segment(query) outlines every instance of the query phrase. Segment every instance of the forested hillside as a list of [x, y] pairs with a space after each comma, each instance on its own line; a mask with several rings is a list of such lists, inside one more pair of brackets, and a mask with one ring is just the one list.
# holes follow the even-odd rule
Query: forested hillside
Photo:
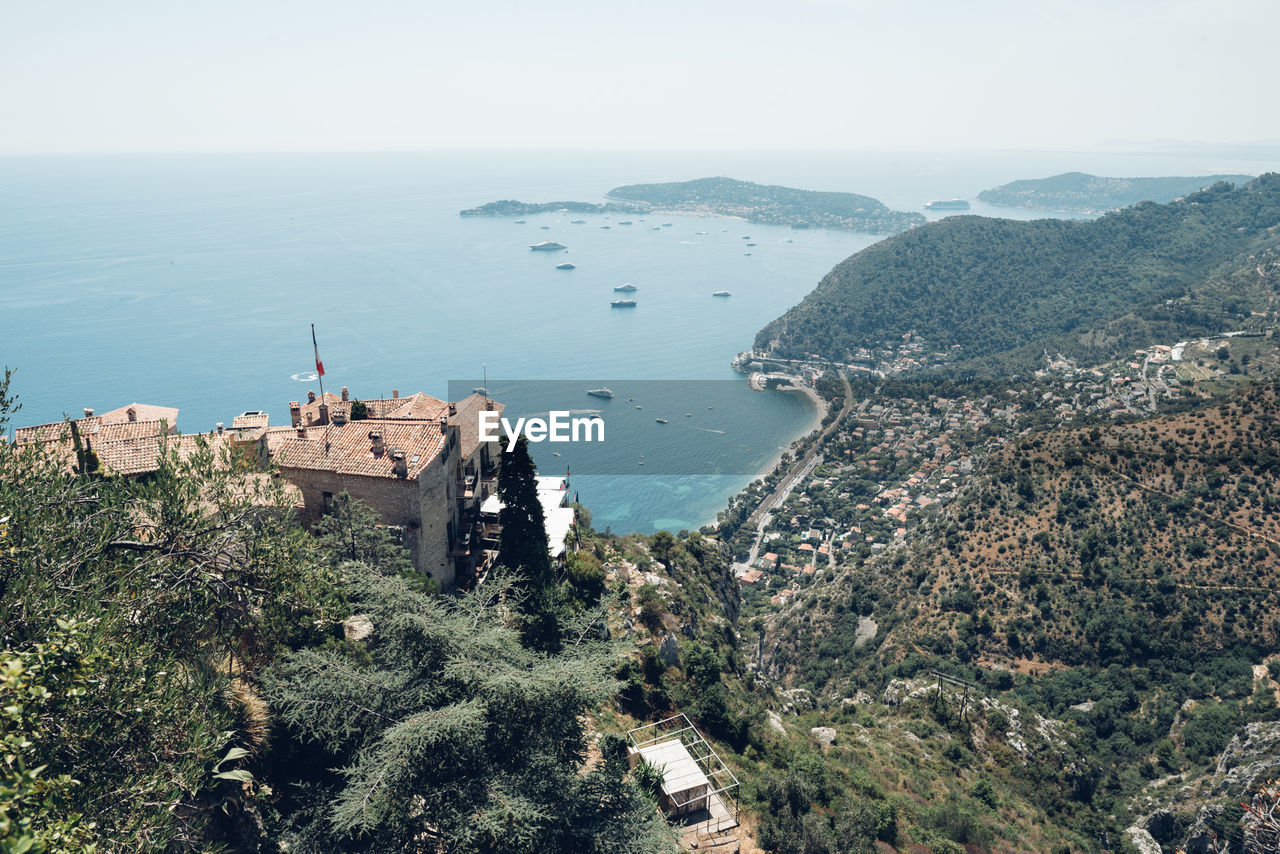
[[[1146, 782], [1174, 773], [1183, 786], [1180, 804], [1162, 826], [1170, 844], [1206, 822], [1280, 768], [1280, 757], [1269, 753], [1231, 785], [1210, 781], [1221, 751], [1250, 722], [1276, 731], [1280, 635], [1280, 493], [1277, 489], [1280, 394], [1275, 383], [1264, 381], [1206, 408], [1123, 423], [1025, 433], [996, 453], [954, 501], [923, 524], [904, 546], [848, 568], [772, 617], [759, 642], [761, 673], [819, 696], [881, 695], [897, 679], [929, 681], [932, 668], [970, 680], [985, 697], [1054, 722], [1065, 760], [1057, 761], [1060, 794], [1088, 767], [1087, 783], [1054, 805], [1039, 795], [1023, 794], [1077, 830], [1109, 814], [1137, 823], [1162, 803]], [[1033, 778], [1032, 769], [1018, 762], [997, 774], [1015, 789]], [[878, 627], [872, 645], [858, 641], [859, 625], [869, 616]]]
[[1249, 182], [1253, 176], [1236, 174], [1186, 177], [1159, 177], [1125, 178], [1106, 177], [1077, 172], [1070, 172], [1046, 178], [1018, 180], [980, 192], [978, 199], [991, 204], [1055, 211], [1098, 213], [1125, 207], [1144, 201], [1165, 203], [1223, 181], [1238, 185]]
[[1045, 220], [1018, 222], [969, 216], [953, 217], [880, 242], [839, 264], [802, 302], [759, 332], [754, 346], [781, 356], [817, 355], [846, 362], [858, 352], [891, 345], [911, 333], [967, 371], [1004, 373], [1042, 366], [1044, 351], [1095, 362], [1148, 343], [1153, 330], [1176, 336], [1207, 334], [1248, 324], [1255, 313], [1272, 311], [1271, 292], [1233, 295], [1229, 300], [1215, 300], [1218, 311], [1204, 310], [1203, 291], [1215, 291], [1215, 283], [1257, 266], [1251, 256], [1280, 241], [1280, 175], [1266, 175], [1239, 189], [1222, 184], [1167, 205], [1143, 204], [1090, 221]]

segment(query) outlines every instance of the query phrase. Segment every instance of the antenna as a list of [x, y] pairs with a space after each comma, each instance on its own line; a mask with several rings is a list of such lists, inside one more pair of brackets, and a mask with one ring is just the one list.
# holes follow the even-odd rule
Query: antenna
[[489, 397], [489, 391], [487, 385], [487, 364], [482, 362], [483, 386], [486, 405], [490, 402]]

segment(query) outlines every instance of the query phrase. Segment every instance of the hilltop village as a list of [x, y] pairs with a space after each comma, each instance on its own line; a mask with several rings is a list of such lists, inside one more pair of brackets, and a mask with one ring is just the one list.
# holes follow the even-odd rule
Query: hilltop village
[[[229, 428], [220, 422], [211, 433], [179, 433], [177, 408], [134, 403], [100, 414], [87, 407], [82, 418], [16, 429], [15, 446], [42, 445], [64, 461], [66, 469], [141, 478], [158, 470], [165, 452], [188, 456], [201, 447], [276, 469], [289, 488], [300, 520], [313, 528], [344, 493], [369, 505], [385, 528], [407, 549], [414, 568], [445, 590], [484, 579], [497, 556], [501, 504], [496, 495], [497, 449], [479, 440], [480, 412], [502, 412], [503, 405], [478, 393], [450, 403], [419, 392], [403, 397], [394, 389], [391, 398], [359, 400], [344, 386], [339, 394], [309, 392], [305, 401], [290, 401], [290, 425], [270, 426], [267, 412], [249, 410], [234, 417]], [[538, 484], [552, 558], [564, 557], [566, 536], [574, 523], [574, 510], [568, 506], [569, 482], [563, 477], [542, 477]]]

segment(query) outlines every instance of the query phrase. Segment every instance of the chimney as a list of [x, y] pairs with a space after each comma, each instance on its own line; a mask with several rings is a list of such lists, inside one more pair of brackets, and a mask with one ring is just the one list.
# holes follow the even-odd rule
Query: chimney
[[394, 399], [398, 399], [399, 397], [399, 393], [398, 389], [393, 389], [392, 392], [392, 398]]
[[394, 474], [398, 477], [403, 478], [407, 477], [407, 465], [404, 451], [397, 449], [392, 449], [390, 455], [393, 462], [392, 468]]
[[446, 418], [442, 416], [440, 419], [439, 424], [440, 430], [442, 435], [447, 435], [448, 427], [448, 423]]
[[381, 456], [384, 450], [383, 433], [376, 430], [368, 432], [368, 437], [371, 443], [371, 450], [375, 457]]
[[303, 439], [307, 438], [307, 431], [305, 427], [299, 426], [297, 428], [297, 438]]
[[296, 428], [301, 426], [301, 407], [300, 402], [296, 401], [289, 402], [292, 426]]
[[137, 413], [135, 408], [131, 407], [127, 411], [127, 417], [129, 422], [137, 422]]
[[349, 400], [349, 394], [347, 386], [343, 386], [341, 390], [341, 400], [345, 402]]
[[93, 417], [94, 413], [94, 409], [85, 407], [83, 411], [84, 411], [84, 417], [87, 418]]
[[449, 402], [448, 407], [448, 412], [451, 417], [457, 414], [457, 410], [456, 403], [453, 402]]
[[220, 434], [224, 432], [224, 423], [219, 421], [216, 425], [216, 432]]
[[316, 399], [316, 395], [313, 390], [309, 390], [307, 396], [308, 400], [308, 404], [314, 403]]

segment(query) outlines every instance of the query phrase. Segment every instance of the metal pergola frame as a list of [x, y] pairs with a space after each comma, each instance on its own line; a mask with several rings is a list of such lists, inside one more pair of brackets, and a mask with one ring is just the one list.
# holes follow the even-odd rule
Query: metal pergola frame
[[[739, 783], [737, 778], [684, 713], [634, 728], [627, 732], [628, 746], [638, 754], [641, 748], [676, 739], [683, 745], [701, 772], [713, 787], [681, 802], [675, 800], [671, 792], [667, 793], [676, 814], [697, 799], [706, 799], [709, 805], [713, 796], [719, 797], [736, 824], [737, 808], [736, 798], [730, 793], [738, 789]], [[664, 791], [666, 781], [664, 772]]]

